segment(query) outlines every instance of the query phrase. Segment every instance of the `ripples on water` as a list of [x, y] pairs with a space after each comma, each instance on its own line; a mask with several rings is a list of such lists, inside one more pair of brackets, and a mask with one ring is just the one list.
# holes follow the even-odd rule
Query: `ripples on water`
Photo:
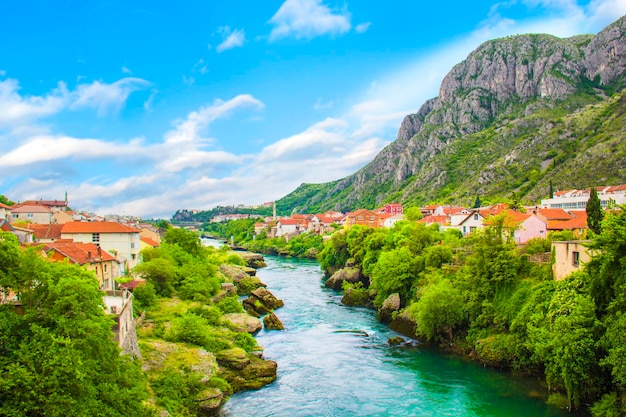
[[373, 310], [344, 307], [336, 293], [323, 287], [322, 273], [317, 262], [267, 257], [268, 267], [258, 270], [258, 275], [277, 297], [284, 300], [285, 306], [275, 311], [285, 326], [285, 331], [261, 331], [256, 338], [264, 348], [265, 358], [278, 361], [278, 380], [260, 390], [235, 394], [225, 406], [222, 415], [226, 417], [275, 416], [475, 416], [545, 417], [572, 416], [564, 411], [546, 406], [541, 398], [532, 398], [528, 395], [533, 391], [544, 394], [534, 381], [512, 379], [509, 374], [488, 369], [420, 347], [390, 347], [386, 340], [396, 334], [376, 321]]

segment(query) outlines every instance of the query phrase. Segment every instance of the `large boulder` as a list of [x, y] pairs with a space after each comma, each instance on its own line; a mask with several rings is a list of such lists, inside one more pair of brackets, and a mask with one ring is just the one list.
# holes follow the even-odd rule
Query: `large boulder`
[[244, 294], [248, 294], [258, 288], [267, 286], [257, 277], [248, 273], [249, 269], [250, 268], [227, 264], [223, 264], [219, 266], [219, 270], [228, 280], [232, 281], [237, 288], [237, 293], [241, 295]]
[[[235, 392], [252, 389], [259, 389], [277, 379], [277, 363], [274, 361], [261, 359], [251, 354], [247, 354], [247, 362], [245, 366], [241, 367], [245, 361], [234, 362], [237, 368], [230, 366], [231, 362], [226, 361], [220, 362], [219, 376], [227, 380]], [[241, 351], [235, 356], [241, 359]], [[218, 352], [218, 359], [221, 352]], [[228, 357], [232, 357], [229, 353]]]
[[262, 326], [261, 321], [257, 318], [245, 313], [229, 313], [222, 316], [223, 321], [232, 329], [236, 331], [242, 332], [246, 332], [252, 334], [256, 333], [261, 330]]
[[230, 349], [222, 350], [216, 353], [216, 359], [219, 365], [233, 370], [241, 370], [250, 364], [250, 360], [249, 356], [245, 350], [239, 347], [235, 347]]
[[262, 268], [268, 265], [265, 263], [263, 255], [257, 253], [249, 252], [244, 252], [236, 251], [235, 253], [245, 261], [247, 266], [251, 268]]
[[387, 324], [391, 322], [393, 318], [393, 313], [399, 311], [401, 307], [401, 302], [400, 297], [398, 293], [393, 293], [384, 301], [382, 306], [378, 313], [378, 320], [383, 323]]
[[197, 415], [203, 417], [211, 417], [219, 415], [219, 411], [222, 404], [224, 400], [224, 395], [218, 388], [208, 387], [199, 394], [195, 400], [198, 405], [197, 411]]
[[369, 297], [369, 293], [367, 289], [359, 288], [348, 288], [344, 293], [342, 298], [341, 303], [347, 306], [356, 307], [369, 307], [372, 305]]
[[360, 269], [353, 267], [346, 267], [341, 269], [336, 272], [325, 282], [325, 286], [332, 289], [337, 290], [341, 290], [344, 281], [355, 284], [360, 281], [362, 277]]
[[416, 339], [417, 324], [415, 320], [412, 316], [408, 311], [408, 309], [404, 309], [393, 319], [389, 325], [390, 328], [395, 331], [413, 339]]
[[250, 293], [250, 298], [254, 298], [260, 301], [267, 309], [272, 310], [282, 307], [285, 303], [283, 301], [277, 298], [266, 288], [262, 287], [263, 288], [258, 288]]
[[263, 319], [263, 323], [266, 330], [284, 330], [284, 326], [281, 320], [277, 317], [275, 313], [268, 313]]

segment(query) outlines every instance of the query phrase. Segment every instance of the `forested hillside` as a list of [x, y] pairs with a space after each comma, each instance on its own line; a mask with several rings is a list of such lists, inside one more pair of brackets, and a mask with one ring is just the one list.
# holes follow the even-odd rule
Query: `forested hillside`
[[384, 149], [372, 162], [351, 176], [327, 184], [304, 184], [276, 203], [280, 211], [316, 212], [330, 209], [347, 211], [360, 207], [372, 208], [393, 201], [409, 204], [436, 202], [470, 205], [478, 195], [485, 201], [514, 197], [531, 204], [547, 197], [550, 181], [556, 189], [578, 188], [626, 182], [626, 173], [620, 169], [626, 163], [626, 134], [623, 129], [626, 104], [622, 91], [626, 64], [626, 18], [622, 18], [594, 36], [585, 35], [562, 39], [547, 35], [520, 35], [486, 42], [469, 55], [467, 59], [453, 68], [442, 82], [439, 96], [426, 102], [417, 113], [406, 116], [399, 130], [397, 140]]

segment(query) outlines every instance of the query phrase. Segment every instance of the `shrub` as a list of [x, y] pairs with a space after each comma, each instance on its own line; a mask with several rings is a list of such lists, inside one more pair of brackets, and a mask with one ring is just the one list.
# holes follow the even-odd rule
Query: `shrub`
[[216, 306], [223, 314], [234, 313], [241, 313], [244, 311], [241, 303], [239, 302], [238, 297], [234, 296], [230, 296], [224, 298], [217, 303]]

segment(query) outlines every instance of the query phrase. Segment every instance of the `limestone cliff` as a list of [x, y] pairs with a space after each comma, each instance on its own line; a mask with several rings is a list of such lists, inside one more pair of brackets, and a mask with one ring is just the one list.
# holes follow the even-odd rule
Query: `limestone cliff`
[[[380, 152], [372, 162], [351, 176], [322, 186], [304, 185], [278, 202], [278, 206], [303, 212], [327, 209], [347, 210], [357, 207], [373, 207], [390, 200], [420, 203], [433, 200], [452, 199], [471, 193], [504, 194], [506, 190], [498, 183], [520, 175], [520, 154], [509, 155], [524, 141], [532, 141], [533, 132], [562, 121], [562, 117], [604, 100], [624, 87], [624, 72], [626, 65], [626, 17], [623, 17], [596, 35], [582, 35], [564, 39], [548, 35], [519, 35], [488, 41], [481, 45], [446, 75], [440, 86], [439, 96], [425, 102], [417, 112], [406, 116], [399, 129], [396, 140]], [[555, 159], [546, 152], [545, 158], [532, 164], [540, 173], [531, 179], [532, 184], [517, 184], [509, 189], [528, 196], [539, 195], [550, 175], [558, 177], [560, 167], [553, 163], [552, 170], [547, 170], [548, 161]], [[451, 175], [461, 162], [467, 165], [464, 175], [473, 181], [463, 195], [450, 188], [460, 186], [459, 179]], [[559, 162], [571, 162], [580, 156], [563, 148], [569, 132], [564, 132], [552, 150], [564, 156]], [[489, 152], [489, 159], [479, 156], [467, 161], [468, 152]], [[525, 151], [542, 145], [536, 141], [522, 146]], [[493, 172], [494, 163], [503, 168], [501, 173]], [[599, 178], [588, 177], [589, 181], [609, 178], [602, 173]], [[508, 155], [510, 164], [499, 162]], [[562, 187], [579, 186], [584, 184], [562, 184]]]

